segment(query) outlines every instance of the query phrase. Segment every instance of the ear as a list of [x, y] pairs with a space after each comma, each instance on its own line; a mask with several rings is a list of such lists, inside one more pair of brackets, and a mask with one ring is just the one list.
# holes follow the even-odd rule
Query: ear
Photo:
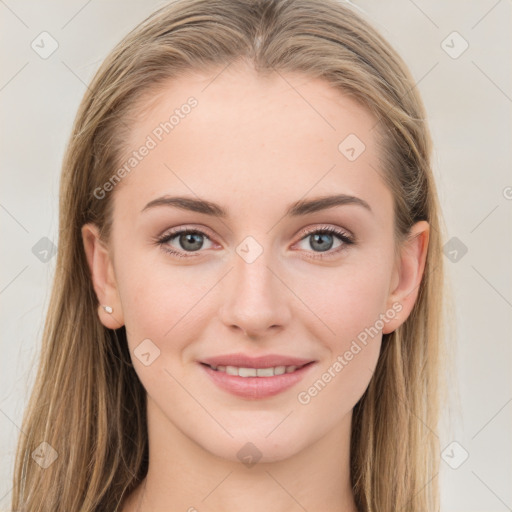
[[[115, 278], [114, 269], [108, 249], [100, 238], [98, 228], [93, 222], [82, 226], [81, 232], [86, 256], [92, 279], [94, 289], [100, 304], [98, 309], [98, 313], [100, 320], [105, 327], [112, 329], [116, 329], [124, 325], [124, 321], [120, 299]], [[102, 305], [109, 306], [112, 308], [112, 313], [108, 313], [103, 309]]]
[[422, 279], [425, 265], [428, 246], [430, 229], [429, 224], [425, 221], [420, 221], [412, 226], [408, 237], [401, 247], [399, 260], [395, 266], [387, 307], [391, 310], [393, 303], [399, 303], [402, 308], [399, 315], [385, 324], [382, 333], [387, 334], [397, 329], [407, 319], [411, 312], [418, 296], [420, 284]]

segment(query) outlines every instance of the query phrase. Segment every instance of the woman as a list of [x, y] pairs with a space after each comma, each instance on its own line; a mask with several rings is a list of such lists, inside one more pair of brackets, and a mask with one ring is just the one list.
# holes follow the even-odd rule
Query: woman
[[63, 165], [60, 201], [60, 240], [55, 280], [44, 334], [41, 363], [18, 446], [12, 509], [36, 511], [268, 510], [377, 511], [438, 511], [439, 446], [436, 432], [441, 399], [443, 276], [441, 215], [430, 165], [431, 145], [423, 107], [408, 69], [387, 42], [351, 9], [335, 1], [179, 0], [163, 7], [130, 33], [105, 60], [81, 103]]

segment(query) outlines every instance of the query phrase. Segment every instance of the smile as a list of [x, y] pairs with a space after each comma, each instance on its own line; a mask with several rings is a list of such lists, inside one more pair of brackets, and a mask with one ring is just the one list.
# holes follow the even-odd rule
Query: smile
[[299, 364], [280, 364], [273, 366], [268, 366], [263, 362], [250, 366], [245, 362], [246, 366], [226, 365], [202, 362], [198, 366], [207, 376], [210, 382], [214, 384], [216, 388], [231, 395], [248, 400], [259, 400], [272, 397], [281, 394], [298, 384], [316, 365], [316, 361], [305, 362], [301, 361], [293, 361]]
[[278, 375], [282, 375], [286, 373], [292, 373], [306, 365], [297, 366], [295, 365], [270, 367], [262, 368], [254, 368], [230, 366], [223, 366], [221, 365], [217, 366], [207, 365], [215, 371], [223, 372], [229, 375], [237, 376], [246, 378], [247, 377], [272, 377]]

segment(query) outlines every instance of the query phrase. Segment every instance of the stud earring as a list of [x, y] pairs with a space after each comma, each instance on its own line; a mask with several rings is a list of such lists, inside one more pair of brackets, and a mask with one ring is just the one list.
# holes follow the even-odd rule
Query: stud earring
[[107, 305], [102, 305], [103, 309], [109, 314], [111, 314], [113, 312], [113, 308]]

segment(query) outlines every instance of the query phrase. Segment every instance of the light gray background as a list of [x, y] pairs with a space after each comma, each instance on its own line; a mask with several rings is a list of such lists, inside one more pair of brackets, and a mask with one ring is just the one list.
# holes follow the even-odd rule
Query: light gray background
[[[512, 230], [511, 115], [511, 0], [449, 1], [404, 0], [384, 1], [358, 0], [354, 2], [393, 45], [409, 65], [426, 104], [435, 144], [434, 168], [450, 239], [456, 237], [468, 250], [454, 262], [447, 255], [446, 262], [455, 295], [457, 319], [457, 363], [456, 372], [460, 399], [450, 410], [446, 432], [441, 440], [443, 448], [456, 441], [447, 451], [441, 468], [442, 510], [446, 512], [497, 512], [512, 510], [512, 417], [511, 354], [512, 296], [511, 234]], [[2, 166], [0, 197], [1, 260], [0, 265], [1, 342], [0, 405], [0, 510], [9, 510], [11, 495], [11, 467], [22, 414], [35, 373], [41, 334], [55, 262], [54, 257], [44, 264], [31, 250], [43, 236], [58, 243], [58, 184], [63, 153], [80, 99], [99, 64], [122, 36], [164, 2], [159, 1], [123, 0], [24, 1], [0, 0], [2, 65], [0, 75]], [[60, 46], [49, 58], [43, 60], [30, 46], [43, 30], [49, 32]], [[464, 42], [451, 34], [456, 30], [470, 47], [455, 59]], [[449, 466], [461, 461], [465, 450], [470, 456], [457, 470]]]

